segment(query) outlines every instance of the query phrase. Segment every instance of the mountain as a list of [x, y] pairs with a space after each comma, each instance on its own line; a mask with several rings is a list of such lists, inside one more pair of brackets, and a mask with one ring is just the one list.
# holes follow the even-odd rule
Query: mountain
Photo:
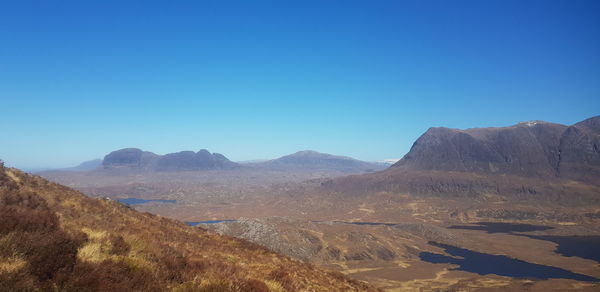
[[102, 166], [103, 159], [93, 159], [95, 160], [91, 160], [83, 162], [77, 166], [63, 169], [60, 170], [73, 171], [89, 171], [94, 170]]
[[104, 169], [129, 169], [149, 171], [189, 171], [204, 170], [227, 169], [235, 168], [239, 165], [231, 161], [221, 154], [217, 153], [211, 153], [204, 149], [197, 152], [189, 151], [185, 151], [160, 155], [134, 148], [126, 148], [111, 152], [105, 156], [102, 165]]
[[378, 161], [376, 162], [379, 163], [380, 163], [388, 165], [392, 165], [398, 162], [401, 159], [395, 159], [391, 158], [393, 159], [386, 159]]
[[384, 169], [388, 166], [378, 163], [372, 163], [358, 160], [349, 157], [332, 155], [309, 150], [305, 150], [275, 159], [257, 163], [249, 164], [256, 167], [281, 170], [333, 170], [350, 173], [355, 172], [371, 172]]
[[400, 161], [384, 171], [376, 173], [352, 176], [329, 180], [323, 183], [324, 187], [348, 194], [360, 194], [383, 191], [416, 194], [470, 197], [481, 197], [499, 195], [536, 201], [542, 200], [565, 205], [572, 204], [600, 204], [600, 121], [600, 115], [569, 126], [539, 121], [524, 122], [513, 126], [496, 128], [479, 128], [463, 130], [444, 128], [431, 128], [415, 141], [411, 149]]
[[217, 153], [210, 154], [207, 150], [203, 149], [195, 153], [192, 151], [185, 151], [167, 154], [159, 158], [157, 162], [156, 169], [160, 171], [179, 171], [184, 170], [188, 171], [214, 169], [222, 169], [233, 168], [237, 166], [237, 164], [231, 161], [221, 154]]
[[102, 165], [105, 169], [110, 168], [130, 168], [147, 170], [154, 169], [156, 161], [160, 158], [160, 155], [155, 154], [151, 152], [141, 150], [137, 148], [126, 148], [111, 152], [104, 157]]
[[502, 174], [533, 177], [561, 177], [595, 183], [599, 183], [600, 171], [600, 115], [570, 126], [537, 121], [525, 122], [513, 126], [498, 128], [481, 128], [462, 130], [443, 128], [431, 128], [414, 143], [409, 153], [392, 167], [412, 170], [431, 170], [469, 172], [487, 174]]
[[78, 192], [58, 184], [51, 183], [38, 176], [29, 175], [14, 169], [5, 168], [0, 163], [0, 291], [254, 291], [376, 291], [371, 286], [348, 278], [339, 273], [322, 270], [311, 265], [282, 256], [246, 241], [218, 235], [200, 228], [194, 228], [177, 221], [146, 213], [140, 213], [113, 200], [89, 198]]

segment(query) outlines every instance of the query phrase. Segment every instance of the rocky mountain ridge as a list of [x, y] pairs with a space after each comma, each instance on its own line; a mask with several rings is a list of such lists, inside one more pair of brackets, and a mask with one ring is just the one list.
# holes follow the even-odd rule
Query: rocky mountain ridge
[[324, 181], [322, 185], [324, 193], [335, 192], [354, 196], [380, 192], [401, 193], [416, 195], [439, 196], [449, 198], [468, 198], [480, 200], [517, 200], [521, 203], [526, 202], [565, 206], [591, 206], [600, 205], [600, 124], [600, 115], [569, 126], [539, 121], [524, 122], [509, 127], [465, 129], [431, 128], [416, 140], [408, 154], [388, 169], [375, 173], [342, 177]]
[[110, 153], [104, 157], [102, 164], [104, 169], [130, 169], [146, 171], [189, 171], [204, 170], [227, 169], [235, 168], [240, 165], [231, 161], [221, 154], [217, 153], [211, 153], [207, 150], [203, 149], [197, 152], [189, 151], [184, 151], [162, 155], [158, 155], [154, 153], [135, 148], [125, 148]]
[[393, 168], [413, 170], [455, 171], [488, 174], [500, 174], [533, 177], [558, 177], [583, 181], [589, 183], [599, 183], [600, 171], [600, 115], [569, 126], [541, 121], [524, 122], [509, 127], [493, 128], [476, 128], [463, 130], [444, 128], [431, 128], [414, 143], [411, 149]]

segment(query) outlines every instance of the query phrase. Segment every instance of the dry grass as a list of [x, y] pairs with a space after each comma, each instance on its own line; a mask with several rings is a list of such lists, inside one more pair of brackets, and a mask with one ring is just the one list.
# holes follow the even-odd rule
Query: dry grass
[[271, 280], [266, 280], [265, 283], [271, 292], [284, 292], [286, 291], [282, 285], [278, 282]]
[[27, 263], [23, 258], [19, 257], [11, 257], [9, 258], [0, 258], [0, 274], [13, 273], [15, 273], [23, 269]]
[[17, 290], [47, 290], [51, 288], [66, 291], [123, 291], [254, 291], [258, 292], [277, 291], [365, 291], [374, 289], [364, 283], [350, 280], [341, 275], [328, 273], [312, 266], [273, 253], [255, 244], [232, 238], [217, 235], [198, 228], [192, 228], [180, 222], [145, 213], [141, 213], [113, 201], [89, 198], [68, 188], [48, 182], [42, 178], [0, 168], [0, 206], [6, 212], [0, 212], [0, 258], [5, 259], [0, 266], [0, 274], [11, 276], [0, 278], [0, 289]]

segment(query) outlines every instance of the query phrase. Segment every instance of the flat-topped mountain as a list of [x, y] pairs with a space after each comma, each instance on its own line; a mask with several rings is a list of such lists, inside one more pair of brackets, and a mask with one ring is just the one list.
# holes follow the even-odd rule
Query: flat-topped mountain
[[310, 150], [304, 150], [275, 159], [251, 164], [251, 165], [264, 168], [277, 169], [296, 169], [319, 170], [319, 169], [334, 170], [345, 172], [370, 172], [385, 169], [387, 165], [362, 161], [350, 157], [333, 155]]
[[104, 157], [102, 165], [105, 168], [127, 167], [144, 169], [148, 169], [152, 168], [160, 156], [151, 152], [141, 150], [137, 148], [126, 148], [111, 152]]
[[221, 154], [217, 153], [211, 153], [204, 149], [203, 149], [195, 153], [192, 151], [185, 151], [167, 154], [160, 157], [157, 162], [156, 169], [160, 171], [179, 171], [183, 170], [190, 171], [197, 170], [220, 169], [227, 169], [236, 167], [238, 165], [231, 161]]
[[412, 170], [431, 170], [468, 172], [490, 174], [505, 174], [532, 177], [561, 177], [592, 182], [600, 177], [600, 115], [570, 126], [538, 121], [524, 122], [510, 127], [492, 128], [479, 128], [463, 130], [444, 128], [431, 128], [414, 143], [409, 153], [392, 167]]
[[239, 165], [231, 161], [221, 154], [217, 153], [211, 153], [204, 149], [197, 152], [189, 151], [185, 151], [160, 155], [135, 148], [126, 148], [120, 150], [114, 151], [105, 156], [102, 164], [105, 169], [116, 169], [120, 168], [150, 171], [187, 171], [204, 170], [227, 169], [234, 168]]

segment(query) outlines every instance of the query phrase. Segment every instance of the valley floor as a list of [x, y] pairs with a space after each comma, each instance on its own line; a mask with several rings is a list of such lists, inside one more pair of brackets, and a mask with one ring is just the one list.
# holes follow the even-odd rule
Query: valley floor
[[164, 184], [159, 180], [147, 180], [120, 178], [106, 178], [106, 185], [92, 185], [81, 180], [63, 177], [58, 180], [97, 197], [175, 200], [166, 202], [148, 202], [131, 206], [136, 209], [188, 222], [212, 220], [234, 220], [198, 226], [220, 233], [247, 239], [280, 253], [338, 271], [358, 280], [363, 280], [388, 291], [473, 291], [519, 291], [598, 291], [600, 287], [600, 259], [594, 247], [600, 245], [600, 208], [593, 206], [561, 207], [556, 205], [524, 201], [518, 203], [498, 197], [472, 198], [447, 198], [382, 192], [350, 197], [337, 193], [310, 193], [321, 184], [319, 176], [308, 177], [308, 181], [301, 175], [270, 181], [266, 178], [255, 184], [247, 175], [235, 178], [220, 177], [217, 181], [205, 177], [194, 182], [182, 184], [171, 181]]

